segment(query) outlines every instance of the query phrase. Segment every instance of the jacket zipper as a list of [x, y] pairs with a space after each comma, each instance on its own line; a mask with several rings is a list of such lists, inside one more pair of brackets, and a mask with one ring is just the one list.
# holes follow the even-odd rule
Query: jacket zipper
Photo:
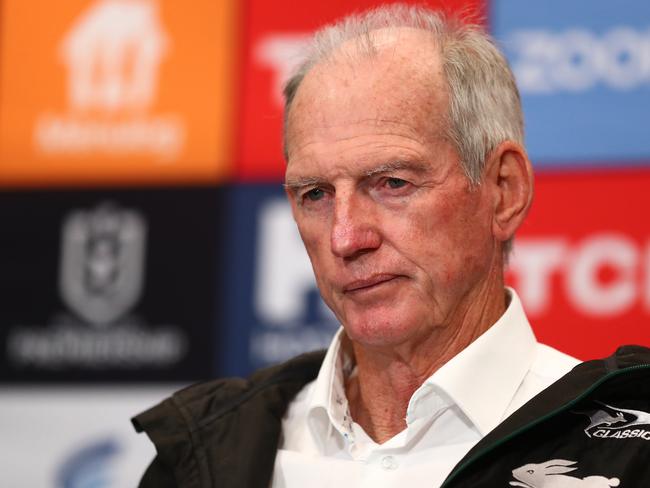
[[472, 464], [479, 459], [490, 453], [498, 447], [509, 441], [515, 437], [531, 429], [537, 425], [569, 409], [589, 395], [597, 388], [607, 381], [617, 376], [639, 369], [650, 369], [650, 364], [643, 364], [628, 367], [620, 370], [609, 373], [602, 377], [581, 393], [580, 395], [554, 410], [539, 418], [519, 428], [502, 438], [496, 441], [491, 445], [478, 453], [464, 463], [444, 481], [440, 488], [446, 487]]

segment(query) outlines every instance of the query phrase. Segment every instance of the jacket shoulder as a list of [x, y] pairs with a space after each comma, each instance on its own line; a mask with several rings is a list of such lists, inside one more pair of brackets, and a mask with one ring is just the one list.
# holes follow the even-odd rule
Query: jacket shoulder
[[613, 373], [620, 372], [642, 365], [650, 365], [650, 348], [636, 345], [620, 346], [610, 357], [586, 361], [578, 364], [570, 371], [530, 400], [486, 436], [471, 452], [495, 439], [507, 436], [512, 432], [552, 411], [559, 409], [565, 404], [574, 400], [596, 385], [604, 378]]
[[132, 421], [137, 432], [145, 432], [155, 445], [158, 454], [150, 470], [154, 468], [156, 473], [172, 473], [178, 485], [190, 487], [213, 486], [209, 480], [214, 478], [216, 470], [228, 474], [232, 469], [227, 460], [248, 440], [251, 450], [255, 449], [254, 441], [264, 438], [265, 442], [261, 449], [268, 445], [277, 446], [281, 428], [281, 420], [291, 400], [305, 385], [316, 377], [324, 357], [324, 352], [320, 351], [301, 355], [285, 363], [256, 371], [248, 379], [236, 378], [218, 379], [195, 384], [179, 391], [152, 408], [134, 417]]
[[[650, 412], [650, 349], [642, 346], [621, 346], [611, 356], [578, 364], [572, 370], [529, 401], [478, 442], [456, 466], [443, 487], [469, 486], [476, 487], [506, 486], [511, 479], [512, 470], [530, 463], [549, 460], [566, 459], [579, 464], [581, 468], [598, 474], [601, 467], [610, 464], [614, 474], [641, 469], [642, 465], [647, 467], [647, 457], [650, 452], [650, 443], [634, 439], [632, 433], [621, 434], [621, 438], [628, 436], [633, 440], [617, 443], [619, 434], [611, 434], [615, 441], [605, 440], [589, 431], [590, 423], [602, 412], [604, 420], [602, 425], [616, 431], [633, 424], [632, 417], [625, 420], [621, 415], [608, 425], [609, 415], [615, 415], [616, 408], [645, 415]], [[624, 462], [609, 463], [620, 455]]]

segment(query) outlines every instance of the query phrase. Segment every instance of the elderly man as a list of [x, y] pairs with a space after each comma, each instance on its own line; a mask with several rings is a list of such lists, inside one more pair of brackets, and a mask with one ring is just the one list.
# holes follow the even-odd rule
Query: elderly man
[[142, 486], [254, 486], [295, 487], [356, 486], [546, 486], [618, 486], [624, 475], [620, 464], [603, 465], [602, 454], [582, 455], [582, 449], [604, 447], [595, 429], [633, 421], [617, 395], [597, 389], [598, 380], [609, 386], [608, 371], [630, 380], [645, 368], [622, 369], [640, 361], [627, 349], [607, 363], [584, 364], [520, 410], [521, 406], [571, 370], [577, 361], [536, 341], [515, 292], [504, 288], [503, 267], [514, 235], [529, 210], [533, 193], [532, 168], [523, 146], [522, 117], [518, 93], [507, 63], [484, 32], [421, 8], [392, 6], [347, 19], [318, 33], [311, 54], [287, 85], [285, 121], [286, 191], [322, 296], [342, 325], [326, 354], [314, 353], [256, 374], [249, 380], [223, 380], [191, 387], [134, 420], [157, 444], [158, 456], [143, 479]]

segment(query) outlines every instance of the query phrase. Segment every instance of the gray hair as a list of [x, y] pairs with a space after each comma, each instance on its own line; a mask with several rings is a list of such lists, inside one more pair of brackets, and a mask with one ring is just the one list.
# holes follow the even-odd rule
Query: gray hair
[[441, 57], [443, 70], [449, 90], [449, 107], [445, 135], [456, 147], [464, 172], [473, 184], [480, 184], [486, 156], [504, 140], [511, 140], [523, 145], [523, 119], [519, 94], [511, 71], [504, 57], [488, 34], [479, 26], [422, 7], [393, 4], [360, 14], [349, 16], [334, 24], [324, 27], [315, 34], [308, 55], [285, 85], [284, 138], [285, 157], [288, 161], [287, 122], [292, 103], [303, 79], [313, 66], [333, 55], [348, 40], [359, 39], [359, 49], [371, 56], [375, 51], [371, 35], [373, 30], [389, 28], [414, 28], [430, 32]]

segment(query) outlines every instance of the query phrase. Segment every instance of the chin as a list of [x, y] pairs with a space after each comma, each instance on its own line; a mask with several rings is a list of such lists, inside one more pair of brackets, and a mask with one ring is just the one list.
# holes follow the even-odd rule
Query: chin
[[419, 330], [423, 323], [422, 319], [416, 320], [404, 314], [400, 314], [393, 311], [393, 313], [377, 315], [371, 313], [367, 313], [351, 317], [342, 323], [348, 337], [355, 343], [373, 347], [382, 347], [401, 344], [418, 335]]

